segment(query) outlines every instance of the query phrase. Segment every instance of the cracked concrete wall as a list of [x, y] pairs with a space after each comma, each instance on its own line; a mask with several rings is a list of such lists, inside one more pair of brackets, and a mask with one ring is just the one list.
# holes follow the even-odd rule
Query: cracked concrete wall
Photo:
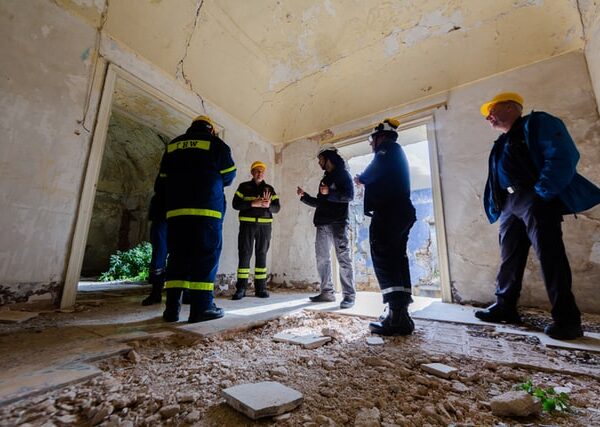
[[594, 0], [578, 0], [584, 26], [585, 42], [585, 53], [590, 74], [596, 98], [599, 111], [600, 111], [600, 1]]
[[83, 117], [91, 62], [82, 54], [94, 41], [95, 31], [79, 19], [66, 13], [54, 3], [43, 0], [5, 1], [0, 3], [0, 49], [3, 55], [0, 85], [0, 132], [2, 139], [0, 146], [0, 192], [3, 198], [0, 220], [2, 232], [0, 236], [0, 304], [12, 301], [21, 301], [34, 294], [50, 292], [56, 297], [58, 285], [63, 277], [90, 139], [90, 134], [78, 123]]
[[[577, 170], [589, 179], [600, 185], [600, 169], [593, 167], [600, 162], [600, 122], [583, 52], [574, 52], [506, 72], [426, 99], [331, 128], [327, 136], [340, 135], [352, 130], [370, 126], [386, 117], [402, 115], [441, 102], [447, 102], [448, 109], [440, 108], [433, 111], [440, 169], [449, 257], [450, 275], [455, 294], [464, 302], [488, 303], [494, 299], [494, 284], [499, 255], [497, 225], [489, 225], [483, 211], [482, 196], [487, 174], [487, 160], [492, 143], [498, 136], [479, 114], [479, 106], [500, 91], [514, 90], [524, 95], [526, 112], [533, 109], [546, 111], [562, 118], [568, 126], [582, 156]], [[292, 211], [290, 216], [283, 219], [281, 226], [289, 235], [287, 242], [279, 242], [275, 264], [279, 269], [288, 266], [283, 280], [310, 283], [316, 281], [314, 262], [314, 227], [311, 222], [312, 210], [299, 202], [293, 194], [297, 185], [303, 185], [307, 191], [314, 193], [321, 173], [314, 157], [318, 145], [315, 139], [301, 139], [285, 146], [283, 150], [283, 165], [282, 188]], [[596, 297], [600, 271], [600, 206], [579, 215], [576, 220], [573, 216], [565, 217], [563, 228], [567, 250], [573, 272], [574, 291], [581, 309], [587, 312], [600, 312], [600, 303]], [[548, 307], [548, 302], [535, 255], [531, 251], [524, 282], [524, 286], [520, 303], [527, 306]], [[302, 264], [300, 259], [307, 259], [310, 265]]]

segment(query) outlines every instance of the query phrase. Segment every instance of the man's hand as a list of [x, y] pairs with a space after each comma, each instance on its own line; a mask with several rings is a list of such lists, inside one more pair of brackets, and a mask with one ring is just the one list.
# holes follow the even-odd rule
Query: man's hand
[[319, 188], [319, 192], [324, 195], [328, 195], [329, 193], [329, 189], [328, 185], [322, 182], [321, 181]]
[[302, 195], [303, 197], [305, 193], [304, 191], [301, 187], [297, 187], [297, 195], [302, 197]]
[[356, 185], [360, 185], [364, 184], [360, 181], [360, 178], [358, 174], [357, 175], [356, 174], [354, 178], [354, 182]]

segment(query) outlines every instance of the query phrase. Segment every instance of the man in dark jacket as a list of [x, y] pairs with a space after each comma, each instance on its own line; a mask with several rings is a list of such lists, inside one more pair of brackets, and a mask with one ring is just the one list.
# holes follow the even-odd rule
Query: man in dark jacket
[[152, 249], [148, 280], [152, 287], [150, 294], [142, 301], [142, 305], [145, 306], [162, 303], [162, 292], [166, 275], [167, 245], [167, 223], [166, 219], [165, 188], [165, 178], [164, 174], [159, 172], [155, 180], [154, 187], [154, 194], [151, 199], [148, 218], [151, 222], [150, 231], [150, 241]]
[[309, 298], [313, 302], [331, 302], [335, 300], [332, 278], [330, 253], [332, 244], [334, 245], [338, 262], [340, 267], [340, 280], [342, 285], [343, 299], [340, 304], [340, 308], [351, 308], [355, 302], [355, 290], [353, 264], [350, 253], [349, 236], [348, 203], [354, 198], [354, 190], [351, 177], [341, 156], [337, 153], [337, 149], [332, 144], [325, 144], [320, 149], [317, 157], [321, 168], [325, 171], [319, 186], [319, 192], [316, 198], [309, 195], [301, 187], [297, 187], [297, 193], [305, 204], [316, 208], [313, 221], [317, 229], [315, 243], [317, 268], [320, 279], [320, 294]]
[[193, 323], [222, 317], [225, 313], [213, 303], [214, 286], [222, 245], [222, 224], [226, 206], [224, 192], [224, 187], [231, 184], [236, 174], [236, 168], [232, 159], [230, 149], [216, 134], [215, 127], [211, 119], [205, 116], [195, 118], [186, 133], [172, 140], [168, 145], [161, 164], [161, 173], [166, 175], [166, 215], [168, 226], [168, 247], [169, 259], [165, 286], [167, 295], [166, 308], [163, 314], [164, 320], [168, 322], [178, 321], [183, 289], [189, 289], [190, 305], [189, 323]]
[[268, 298], [269, 294], [266, 288], [267, 270], [266, 264], [268, 251], [270, 243], [273, 214], [279, 212], [280, 208], [279, 198], [273, 187], [264, 181], [266, 169], [266, 164], [260, 161], [255, 161], [251, 166], [252, 180], [241, 183], [236, 191], [233, 201], [233, 208], [240, 211], [239, 216], [240, 225], [238, 237], [238, 251], [239, 259], [237, 275], [236, 291], [232, 298], [234, 300], [242, 299], [245, 295], [250, 269], [250, 261], [254, 246], [256, 246], [254, 284], [256, 297], [263, 298]]
[[522, 118], [523, 98], [517, 93], [501, 93], [481, 107], [481, 113], [494, 129], [502, 132], [492, 148], [489, 159], [489, 173], [484, 195], [484, 207], [491, 224], [499, 219], [501, 262], [496, 281], [496, 303], [475, 313], [476, 318], [495, 323], [521, 323], [517, 307], [529, 250], [532, 245], [540, 262], [543, 278], [552, 307], [553, 322], [545, 328], [545, 333], [554, 339], [573, 339], [583, 336], [580, 313], [571, 290], [572, 283], [571, 270], [566, 254], [561, 231], [562, 215], [586, 210], [600, 203], [600, 189], [575, 172], [579, 154], [569, 133], [561, 120], [544, 112], [534, 112]]
[[371, 322], [369, 326], [372, 333], [383, 335], [410, 335], [414, 329], [414, 324], [408, 313], [408, 307], [412, 300], [412, 290], [407, 250], [409, 232], [416, 219], [416, 212], [410, 198], [410, 183], [408, 162], [402, 148], [396, 141], [398, 136], [397, 129], [399, 123], [393, 119], [387, 119], [375, 128], [369, 139], [375, 157], [365, 171], [354, 178], [357, 185], [365, 185], [364, 213], [371, 218], [369, 232], [371, 255], [375, 272], [383, 297], [383, 302], [388, 304], [388, 314], [378, 322]]

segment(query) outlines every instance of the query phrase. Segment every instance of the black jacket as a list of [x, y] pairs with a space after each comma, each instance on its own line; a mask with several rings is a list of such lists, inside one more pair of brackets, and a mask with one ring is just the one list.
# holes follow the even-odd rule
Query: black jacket
[[[277, 196], [273, 187], [263, 181], [258, 185], [252, 180], [240, 183], [232, 201], [233, 208], [240, 211], [239, 216], [241, 220], [251, 218], [264, 218], [273, 219], [273, 213], [279, 212], [280, 208], [279, 196]], [[251, 205], [252, 201], [259, 198], [264, 194], [265, 190], [268, 190], [271, 194], [271, 204], [269, 208], [252, 207]]]
[[348, 203], [354, 199], [354, 188], [351, 176], [343, 164], [334, 169], [331, 173], [325, 172], [321, 182], [329, 187], [329, 194], [324, 195], [319, 192], [316, 198], [311, 196], [307, 193], [302, 196], [300, 200], [309, 206], [316, 207], [313, 222], [315, 226], [348, 222]]

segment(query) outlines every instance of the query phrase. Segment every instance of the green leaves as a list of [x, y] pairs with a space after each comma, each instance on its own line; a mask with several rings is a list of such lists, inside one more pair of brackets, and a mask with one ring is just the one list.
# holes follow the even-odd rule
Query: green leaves
[[137, 246], [125, 252], [120, 251], [110, 256], [109, 270], [101, 274], [100, 281], [126, 280], [137, 281], [142, 281], [147, 279], [149, 275], [149, 267], [152, 249], [150, 242], [142, 242]]
[[543, 412], [550, 412], [554, 411], [563, 412], [568, 410], [570, 405], [568, 394], [563, 392], [558, 393], [551, 387], [543, 388], [539, 386], [534, 386], [531, 379], [529, 379], [524, 383], [520, 384], [518, 388], [540, 399], [542, 406]]

